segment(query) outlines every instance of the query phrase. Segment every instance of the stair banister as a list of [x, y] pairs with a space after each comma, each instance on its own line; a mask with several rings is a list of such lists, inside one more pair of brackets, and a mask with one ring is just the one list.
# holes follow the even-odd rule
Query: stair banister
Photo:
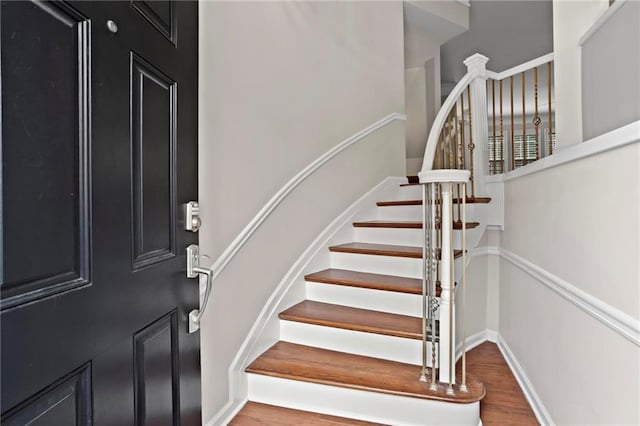
[[[470, 177], [470, 171], [466, 170], [445, 169], [424, 171], [419, 173], [420, 182], [424, 185], [423, 190], [423, 203], [425, 215], [425, 228], [429, 228], [423, 243], [423, 251], [426, 257], [423, 272], [427, 290], [434, 287], [436, 279], [430, 265], [436, 264], [439, 256], [439, 280], [441, 288], [441, 294], [439, 306], [440, 318], [438, 346], [439, 350], [438, 360], [439, 364], [438, 381], [446, 385], [446, 394], [453, 394], [456, 381], [455, 372], [455, 318], [454, 281], [453, 213], [453, 199], [454, 189], [458, 186], [459, 193], [466, 195], [466, 185]], [[431, 374], [431, 386], [435, 391], [435, 370], [432, 365]], [[438, 245], [434, 234], [436, 229], [440, 232], [439, 245], [439, 251], [432, 248]], [[436, 330], [432, 329], [432, 348], [435, 343]], [[435, 207], [436, 203], [440, 209], [440, 215], [435, 214]], [[431, 303], [434, 292], [428, 290], [428, 295]], [[438, 193], [440, 194], [439, 201], [432, 196]], [[460, 386], [460, 391], [465, 391], [467, 386]], [[463, 374], [462, 383], [466, 385], [466, 378]], [[466, 249], [463, 239], [462, 253]], [[428, 371], [425, 363], [422, 371]], [[463, 290], [466, 283], [462, 282]], [[422, 350], [427, 350], [425, 345]]]

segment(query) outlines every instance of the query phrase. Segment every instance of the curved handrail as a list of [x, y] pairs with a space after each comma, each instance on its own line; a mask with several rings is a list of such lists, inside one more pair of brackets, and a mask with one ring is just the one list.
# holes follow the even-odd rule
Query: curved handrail
[[524, 71], [527, 71], [535, 67], [554, 61], [554, 52], [547, 54], [531, 60], [516, 66], [500, 72], [487, 71], [488, 78], [496, 80], [502, 80], [511, 76], [516, 75]]
[[467, 73], [456, 85], [447, 98], [436, 116], [432, 125], [426, 144], [421, 172], [428, 171], [432, 169], [434, 159], [440, 133], [445, 124], [446, 120], [456, 101], [466, 88], [476, 76], [475, 73]]
[[357, 142], [363, 139], [370, 134], [396, 120], [406, 120], [407, 115], [399, 113], [392, 113], [356, 133], [333, 147], [315, 160], [293, 177], [268, 201], [224, 251], [211, 267], [212, 273], [211, 281], [214, 281], [235, 255], [244, 245], [253, 234], [284, 199], [301, 183], [323, 165], [333, 158], [338, 154]]

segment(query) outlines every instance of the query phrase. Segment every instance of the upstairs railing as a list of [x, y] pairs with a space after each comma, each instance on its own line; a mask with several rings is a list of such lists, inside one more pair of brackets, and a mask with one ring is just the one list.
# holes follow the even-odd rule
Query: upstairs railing
[[[485, 195], [486, 175], [502, 173], [523, 166], [544, 156], [552, 154], [555, 146], [552, 69], [553, 54], [546, 55], [500, 73], [491, 72], [486, 69], [488, 58], [478, 53], [464, 60], [468, 72], [456, 85], [443, 104], [435, 119], [428, 137], [423, 164], [419, 179], [423, 187], [423, 365], [420, 379], [430, 383], [430, 388], [435, 391], [444, 386], [447, 393], [466, 392], [466, 344], [464, 312], [466, 280], [466, 202], [475, 200], [476, 194]], [[456, 296], [459, 287], [461, 338], [461, 368], [458, 385], [456, 374], [455, 326]], [[458, 286], [454, 282], [456, 258], [460, 259], [460, 282]], [[461, 238], [453, 239], [454, 230], [459, 230]], [[438, 286], [441, 294], [437, 298]]]

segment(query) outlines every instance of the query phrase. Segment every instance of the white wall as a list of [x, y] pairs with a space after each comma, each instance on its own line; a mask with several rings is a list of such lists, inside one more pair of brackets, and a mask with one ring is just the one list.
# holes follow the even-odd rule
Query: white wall
[[[404, 111], [403, 34], [402, 3], [314, 2], [200, 2], [200, 36], [199, 159], [200, 199], [203, 224], [200, 234], [201, 251], [215, 260], [266, 202], [294, 175], [334, 145], [390, 113]], [[306, 181], [274, 212], [216, 280], [208, 312], [203, 319], [201, 335], [202, 343], [203, 418], [208, 421], [229, 399], [228, 368], [267, 298], [300, 253], [326, 225], [357, 198], [387, 176], [404, 174], [404, 123], [396, 121], [346, 151]]]
[[440, 107], [440, 89], [439, 54], [427, 60], [421, 67], [405, 69], [405, 109], [407, 117], [406, 130], [407, 175], [416, 175], [421, 168], [427, 139], [433, 121]]
[[[640, 318], [640, 273], [638, 267], [640, 256], [640, 143], [618, 149], [510, 180], [505, 182], [505, 229], [500, 236], [500, 246], [532, 263], [618, 310], [636, 319]], [[499, 331], [519, 361], [556, 424], [587, 425], [640, 424], [640, 348], [503, 258], [500, 258]]]
[[610, 9], [605, 17], [606, 21], [582, 43], [582, 113], [584, 138], [589, 139], [640, 119], [640, 2], [619, 0]]
[[581, 52], [579, 44], [580, 39], [601, 14], [605, 12], [608, 6], [608, 0], [553, 0], [553, 35], [555, 94], [556, 116], [556, 135], [558, 147], [572, 145], [583, 141], [582, 128], [582, 121]]

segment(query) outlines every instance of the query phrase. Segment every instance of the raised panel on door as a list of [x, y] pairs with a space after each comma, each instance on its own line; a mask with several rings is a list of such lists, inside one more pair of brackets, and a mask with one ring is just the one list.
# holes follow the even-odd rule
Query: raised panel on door
[[75, 10], [60, 3], [2, 2], [2, 143], [2, 273], [0, 306], [4, 309], [90, 283], [90, 225], [89, 132], [89, 21]]
[[177, 313], [174, 311], [156, 321], [134, 335], [134, 361], [135, 399], [136, 425], [152, 424], [157, 425], [180, 425], [179, 406], [179, 374]]
[[133, 204], [132, 208], [133, 238], [133, 264], [135, 269], [171, 258], [176, 256], [175, 230], [176, 216], [176, 196], [175, 192], [176, 110], [177, 83], [150, 63], [133, 52], [131, 58], [131, 106], [132, 182]]
[[4, 426], [22, 426], [26, 425], [35, 426], [66, 425], [88, 425], [92, 423], [91, 365], [87, 364], [39, 392], [10, 411], [3, 415], [1, 421]]
[[175, 1], [154, 1], [132, 0], [132, 6], [158, 31], [165, 37], [174, 44], [176, 44], [176, 6]]

